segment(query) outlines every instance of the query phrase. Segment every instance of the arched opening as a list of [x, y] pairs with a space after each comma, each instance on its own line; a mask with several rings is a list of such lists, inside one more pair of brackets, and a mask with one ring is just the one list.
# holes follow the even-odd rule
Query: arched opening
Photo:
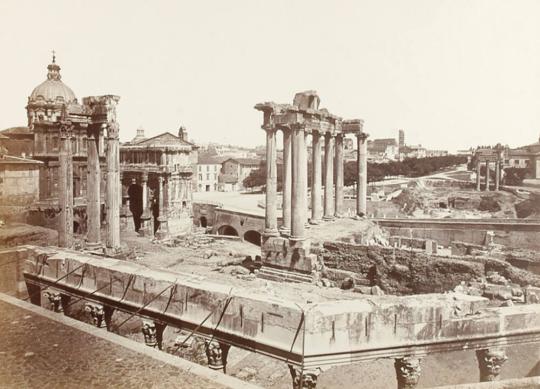
[[218, 230], [218, 235], [237, 236], [238, 236], [238, 232], [232, 227], [228, 225], [222, 225]]
[[207, 222], [207, 218], [205, 216], [201, 216], [199, 220], [200, 226], [206, 228], [208, 224]]
[[135, 231], [138, 232], [140, 228], [141, 224], [141, 216], [143, 212], [142, 193], [142, 186], [135, 184], [131, 184], [128, 189], [129, 203], [129, 207], [131, 212], [133, 216]]
[[261, 235], [258, 231], [250, 230], [251, 231], [247, 231], [244, 235], [244, 241], [245, 241], [249, 242], [258, 246], [261, 246]]

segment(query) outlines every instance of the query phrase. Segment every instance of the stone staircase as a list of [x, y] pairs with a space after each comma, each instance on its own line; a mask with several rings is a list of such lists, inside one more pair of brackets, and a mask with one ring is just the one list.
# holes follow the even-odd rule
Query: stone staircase
[[266, 266], [262, 266], [258, 272], [256, 277], [268, 280], [275, 281], [283, 282], [284, 281], [288, 282], [301, 283], [313, 283], [313, 276], [308, 274], [299, 273], [286, 270]]

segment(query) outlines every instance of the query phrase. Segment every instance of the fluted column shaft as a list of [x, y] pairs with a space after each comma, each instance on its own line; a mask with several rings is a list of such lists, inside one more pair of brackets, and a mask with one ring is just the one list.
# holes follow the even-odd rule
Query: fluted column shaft
[[325, 178], [324, 182], [325, 186], [324, 193], [324, 219], [328, 220], [332, 220], [334, 217], [334, 182], [333, 178], [334, 172], [334, 137], [329, 132], [325, 136], [325, 155], [324, 159], [325, 165]]
[[115, 123], [109, 123], [107, 127], [107, 151], [106, 155], [107, 163], [107, 190], [106, 194], [107, 202], [107, 248], [116, 250], [120, 248], [120, 206], [119, 202], [121, 190], [120, 179], [119, 141], [118, 132], [118, 125]]
[[495, 164], [495, 171], [496, 175], [495, 182], [495, 191], [499, 191], [500, 183], [500, 162], [498, 159]]
[[476, 164], [476, 190], [479, 191], [481, 190], [481, 165], [480, 161], [477, 161]]
[[336, 174], [335, 193], [335, 217], [342, 217], [344, 213], [343, 211], [344, 203], [344, 166], [343, 143], [343, 134], [337, 134], [335, 141], [335, 170]]
[[311, 201], [312, 205], [311, 214], [311, 223], [317, 223], [321, 220], [322, 216], [322, 153], [321, 155], [322, 141], [321, 135], [319, 132], [313, 131], [312, 136], [312, 166], [311, 193]]
[[295, 240], [301, 240], [305, 239], [306, 210], [307, 202], [307, 165], [304, 128], [294, 128], [292, 131], [292, 192], [291, 212], [292, 216], [291, 221], [291, 235], [290, 239]]
[[283, 130], [283, 186], [282, 191], [283, 195], [282, 202], [282, 218], [283, 222], [282, 227], [283, 232], [287, 234], [290, 233], [291, 225], [291, 199], [292, 177], [292, 158], [291, 142], [292, 134], [290, 130]]
[[58, 198], [61, 211], [59, 223], [59, 228], [58, 243], [60, 247], [71, 247], [73, 242], [73, 177], [72, 162], [71, 139], [70, 131], [66, 131], [65, 129], [61, 129], [59, 160], [59, 175]]
[[277, 225], [277, 166], [276, 135], [276, 129], [266, 129], [266, 200], [265, 223], [265, 234], [268, 236], [274, 236], [278, 234]]
[[101, 171], [98, 146], [99, 144], [99, 131], [97, 134], [97, 138], [92, 134], [89, 135], [87, 139], [88, 149], [87, 165], [88, 165], [87, 188], [87, 242], [91, 244], [100, 244], [101, 240], [100, 232], [101, 230], [101, 195], [100, 191], [101, 185]]
[[357, 190], [357, 216], [365, 216], [367, 213], [367, 144], [366, 140], [368, 136], [366, 133], [361, 133], [357, 135], [357, 165], [358, 169]]
[[485, 186], [485, 191], [490, 191], [490, 162], [488, 161], [487, 160], [485, 164], [486, 168]]

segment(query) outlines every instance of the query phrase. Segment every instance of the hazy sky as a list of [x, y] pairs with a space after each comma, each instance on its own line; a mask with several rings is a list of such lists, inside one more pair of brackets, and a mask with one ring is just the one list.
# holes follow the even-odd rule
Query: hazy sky
[[25, 103], [33, 88], [45, 79], [52, 49], [56, 50], [64, 82], [72, 88], [79, 99], [86, 95], [120, 94], [119, 115], [122, 139], [127, 140], [135, 135], [138, 126], [144, 127], [147, 135], [176, 130], [181, 124], [187, 126], [190, 137], [200, 142], [212, 141], [250, 145], [264, 144], [264, 134], [260, 127], [263, 115], [252, 108], [260, 101], [291, 102], [296, 91], [317, 89], [323, 107], [344, 118], [363, 118], [370, 137], [397, 137], [397, 128], [405, 129], [407, 143], [452, 150], [480, 144], [506, 143], [512, 146], [534, 143], [540, 135], [540, 1], [457, 0], [331, 1], [97, 1], [42, 1], [0, 0], [0, 46], [2, 61], [0, 76], [0, 128], [26, 124]]

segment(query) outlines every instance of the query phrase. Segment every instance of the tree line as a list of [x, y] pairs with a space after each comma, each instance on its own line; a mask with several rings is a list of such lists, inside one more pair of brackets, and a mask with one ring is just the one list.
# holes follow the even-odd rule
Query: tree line
[[[450, 155], [444, 156], [421, 158], [409, 158], [402, 161], [394, 161], [383, 163], [374, 163], [368, 162], [367, 173], [367, 178], [368, 182], [380, 181], [388, 177], [395, 177], [399, 176], [410, 177], [418, 177], [428, 175], [436, 172], [442, 169], [467, 162], [467, 158], [463, 156], [457, 156]], [[266, 183], [266, 161], [262, 161], [258, 169], [254, 169], [250, 173], [243, 181], [244, 187], [248, 188], [263, 187]], [[344, 165], [344, 185], [349, 186], [354, 185], [357, 180], [357, 161], [347, 161]], [[277, 174], [278, 190], [281, 190], [283, 178], [282, 170], [282, 166], [278, 164]], [[312, 164], [308, 162], [308, 185], [311, 185], [312, 169]], [[324, 169], [322, 169], [322, 180], [324, 177]]]

